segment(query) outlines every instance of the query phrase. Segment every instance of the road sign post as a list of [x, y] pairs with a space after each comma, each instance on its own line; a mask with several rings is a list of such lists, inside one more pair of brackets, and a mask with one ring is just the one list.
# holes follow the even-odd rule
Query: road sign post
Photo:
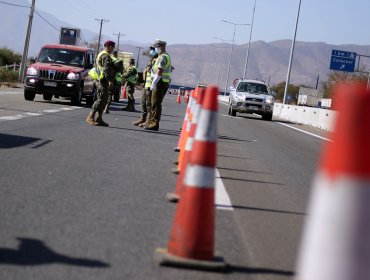
[[354, 72], [355, 65], [356, 59], [356, 54], [357, 53], [338, 50], [332, 50], [332, 52], [330, 64], [330, 69], [332, 70], [348, 72]]

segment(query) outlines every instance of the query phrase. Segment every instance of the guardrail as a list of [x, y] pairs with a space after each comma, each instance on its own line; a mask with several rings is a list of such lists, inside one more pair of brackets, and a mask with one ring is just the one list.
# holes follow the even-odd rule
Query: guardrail
[[[275, 103], [274, 108], [273, 115], [282, 119], [296, 123], [308, 125], [329, 131], [333, 131], [333, 122], [336, 116], [337, 112], [332, 110], [311, 107], [291, 105], [284, 105], [280, 103]], [[230, 97], [226, 96], [219, 95], [217, 100], [228, 103]]]

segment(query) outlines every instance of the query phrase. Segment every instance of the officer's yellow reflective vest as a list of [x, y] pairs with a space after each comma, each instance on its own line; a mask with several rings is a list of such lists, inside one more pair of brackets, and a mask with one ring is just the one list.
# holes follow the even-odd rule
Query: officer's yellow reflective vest
[[98, 79], [100, 80], [100, 79], [104, 78], [104, 74], [102, 70], [103, 68], [103, 67], [100, 63], [100, 59], [103, 54], [106, 54], [111, 57], [109, 53], [105, 50], [104, 50], [100, 52], [97, 57], [96, 62], [96, 71], [98, 75]]
[[99, 76], [98, 78], [98, 74], [95, 67], [91, 69], [90, 69], [88, 73], [89, 76], [94, 80], [98, 80]]
[[168, 83], [170, 82], [171, 74], [171, 61], [170, 57], [168, 53], [162, 53], [156, 60], [154, 65], [153, 67], [154, 73], [157, 73], [157, 71], [160, 65], [158, 63], [160, 57], [163, 56], [166, 58], [166, 64], [164, 68], [163, 67], [162, 77], [162, 81]]
[[136, 71], [133, 71], [134, 74], [131, 74], [127, 79], [128, 83], [129, 81], [130, 83], [135, 85], [137, 82], [136, 77], [137, 71], [135, 66], [131, 66], [128, 68], [132, 68]]
[[146, 88], [150, 88], [151, 84], [152, 84], [153, 78], [151, 74], [151, 71], [154, 64], [155, 64], [156, 58], [154, 59], [153, 60], [151, 64], [152, 64], [151, 70], [150, 68], [146, 73], [145, 89]]

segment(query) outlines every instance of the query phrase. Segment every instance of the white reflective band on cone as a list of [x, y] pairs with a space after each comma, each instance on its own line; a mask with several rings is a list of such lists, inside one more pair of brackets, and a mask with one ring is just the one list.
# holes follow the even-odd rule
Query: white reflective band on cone
[[216, 142], [217, 136], [217, 112], [203, 109], [200, 114], [198, 121], [195, 138], [198, 141], [203, 141]]
[[343, 177], [333, 180], [322, 173], [317, 175], [314, 184], [313, 192], [309, 206], [309, 215], [306, 222], [298, 260], [297, 275], [294, 279], [301, 280], [311, 280], [315, 279], [326, 280], [355, 280], [370, 279], [370, 181], [362, 181], [356, 178]]
[[188, 137], [185, 148], [186, 151], [191, 151], [193, 146], [194, 138], [192, 137]]
[[188, 165], [186, 169], [185, 177], [184, 182], [187, 187], [204, 188], [214, 188], [215, 184], [215, 168], [205, 167], [197, 165]]

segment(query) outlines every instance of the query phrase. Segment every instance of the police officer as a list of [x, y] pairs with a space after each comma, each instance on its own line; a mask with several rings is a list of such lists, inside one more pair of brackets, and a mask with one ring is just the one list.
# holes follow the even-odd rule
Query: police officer
[[113, 98], [115, 101], [119, 101], [119, 97], [121, 84], [121, 77], [123, 70], [123, 62], [122, 60], [118, 58], [118, 54], [117, 51], [114, 51], [112, 57], [114, 70], [116, 71], [115, 76], [114, 82], [109, 95], [106, 107], [105, 108], [104, 113], [109, 114], [109, 109]]
[[[115, 76], [115, 71], [113, 65], [113, 61], [111, 55], [115, 47], [115, 42], [109, 40], [104, 43], [104, 50], [99, 53], [96, 60], [96, 71], [98, 75], [98, 87], [97, 98], [92, 107], [92, 109], [87, 118], [86, 122], [91, 125], [102, 126], [109, 126], [102, 118], [104, 108], [105, 108], [109, 96], [109, 92], [113, 84]], [[98, 113], [96, 120], [95, 119], [95, 114]]]
[[166, 51], [166, 42], [158, 39], [154, 43], [155, 50], [158, 54], [158, 58], [156, 59], [152, 69], [152, 77], [153, 79], [150, 88], [152, 90], [151, 107], [151, 112], [150, 117], [147, 122], [145, 129], [149, 130], [153, 130], [157, 131], [159, 128], [159, 124], [161, 116], [162, 108], [162, 102], [170, 83], [172, 67], [171, 66], [171, 59], [169, 55]]
[[133, 122], [132, 124], [136, 126], [144, 127], [146, 124], [147, 118], [148, 120], [150, 116], [151, 106], [151, 93], [152, 93], [150, 89], [152, 82], [152, 75], [151, 71], [156, 59], [159, 55], [155, 52], [154, 47], [151, 46], [150, 49], [149, 55], [150, 59], [143, 73], [145, 81], [144, 89], [141, 100], [142, 112], [141, 118], [138, 120]]
[[122, 83], [126, 82], [126, 88], [128, 95], [128, 102], [126, 107], [122, 108], [122, 110], [126, 111], [135, 112], [135, 100], [134, 96], [136, 81], [137, 70], [135, 66], [135, 61], [134, 59], [130, 59], [129, 65], [125, 72], [123, 73], [122, 78]]

